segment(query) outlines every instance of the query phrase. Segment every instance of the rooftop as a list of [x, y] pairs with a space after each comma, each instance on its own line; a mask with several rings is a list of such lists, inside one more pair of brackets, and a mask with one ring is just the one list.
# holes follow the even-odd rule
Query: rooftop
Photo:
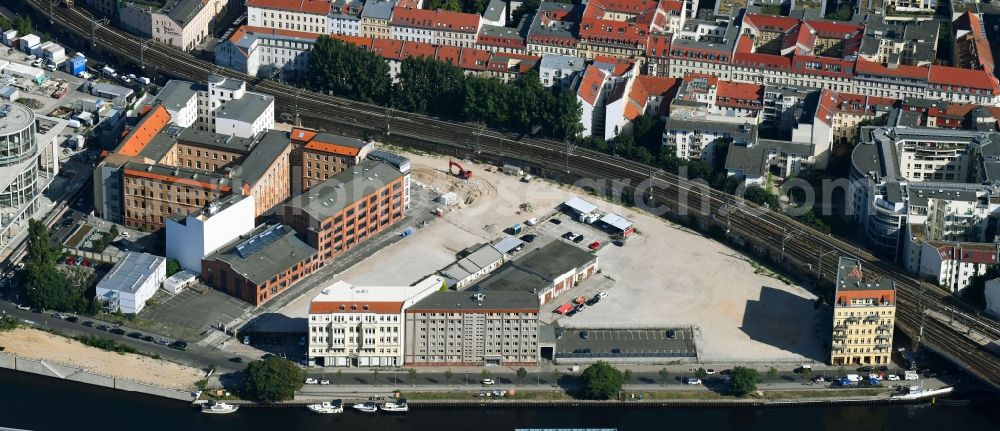
[[[316, 254], [316, 250], [300, 239], [291, 227], [284, 225], [260, 225], [249, 233], [227, 244], [214, 253], [205, 257], [205, 260], [220, 260], [228, 263], [234, 271], [242, 275], [255, 284], [262, 285], [276, 274], [282, 273], [300, 262], [307, 260]], [[251, 244], [255, 236], [260, 243]], [[255, 248], [247, 249], [247, 245]]]
[[234, 99], [227, 102], [217, 111], [217, 119], [227, 119], [247, 123], [251, 123], [261, 117], [274, 103], [274, 96], [248, 92], [238, 99]]
[[291, 145], [286, 132], [276, 130], [272, 130], [263, 134], [250, 153], [240, 162], [238, 170], [234, 173], [234, 178], [238, 178], [251, 185], [256, 184], [268, 170]]
[[442, 275], [454, 280], [463, 280], [504, 259], [504, 254], [491, 245], [487, 244], [482, 246], [467, 256], [453, 263], [441, 271]]
[[356, 286], [343, 281], [337, 281], [322, 290], [310, 303], [309, 314], [325, 314], [341, 312], [397, 314], [402, 312], [406, 302], [416, 297], [425, 295], [440, 288], [444, 280], [439, 277], [431, 276], [411, 286]]
[[407, 313], [446, 312], [464, 311], [479, 312], [530, 312], [537, 313], [539, 309], [538, 295], [524, 291], [500, 291], [478, 294], [468, 291], [441, 291], [432, 294], [408, 308]]
[[563, 241], [557, 240], [549, 243], [542, 247], [534, 249], [513, 262], [514, 266], [522, 270], [538, 276], [548, 281], [554, 281], [557, 277], [574, 269], [585, 267], [597, 259], [594, 255], [580, 248]]
[[165, 108], [172, 110], [183, 108], [193, 97], [196, 97], [198, 91], [205, 86], [188, 81], [176, 80], [169, 80], [161, 89], [154, 100], [158, 101], [163, 104]]
[[135, 293], [144, 284], [147, 279], [156, 273], [160, 265], [164, 265], [166, 260], [164, 257], [138, 252], [127, 252], [125, 256], [116, 262], [110, 271], [98, 283], [97, 288], [121, 292]]
[[0, 105], [0, 136], [7, 135], [26, 128], [30, 126], [34, 123], [35, 115], [30, 109], [22, 105], [14, 103], [4, 103]]
[[[879, 295], [879, 302], [886, 301], [890, 304], [894, 302], [895, 283], [892, 279], [884, 278], [869, 277], [865, 275], [858, 260], [847, 257], [840, 257], [838, 264], [837, 278], [836, 287], [837, 291], [838, 303], [842, 303], [841, 299], [845, 296], [857, 297], [854, 295], [850, 295], [849, 292], [869, 292]], [[842, 295], [842, 293], [848, 293], [848, 295]]]
[[403, 176], [399, 171], [388, 164], [366, 159], [358, 164], [320, 183], [301, 195], [293, 198], [287, 203], [285, 207], [296, 208], [307, 213], [321, 221], [333, 216], [348, 206]]

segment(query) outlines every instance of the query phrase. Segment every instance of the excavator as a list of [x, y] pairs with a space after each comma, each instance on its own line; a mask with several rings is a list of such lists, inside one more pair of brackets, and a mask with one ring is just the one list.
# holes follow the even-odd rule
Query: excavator
[[460, 178], [466, 180], [470, 179], [472, 176], [471, 170], [467, 170], [459, 164], [453, 160], [449, 160], [449, 173], [452, 174], [453, 172], [452, 168], [457, 168], [458, 172], [453, 174]]

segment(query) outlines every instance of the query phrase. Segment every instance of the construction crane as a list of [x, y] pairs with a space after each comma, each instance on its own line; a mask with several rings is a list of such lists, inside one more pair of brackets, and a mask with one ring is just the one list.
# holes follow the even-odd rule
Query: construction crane
[[461, 165], [454, 161], [449, 159], [449, 174], [453, 173], [452, 167], [459, 169], [458, 172], [454, 174], [459, 178], [466, 180], [470, 179], [472, 176], [472, 171], [464, 169]]

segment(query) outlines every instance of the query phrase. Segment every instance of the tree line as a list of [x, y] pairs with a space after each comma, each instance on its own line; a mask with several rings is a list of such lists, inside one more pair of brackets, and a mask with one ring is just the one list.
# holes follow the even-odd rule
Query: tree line
[[383, 105], [397, 109], [454, 120], [480, 122], [495, 128], [538, 136], [559, 139], [574, 137], [583, 129], [580, 124], [581, 108], [572, 91], [551, 91], [542, 86], [535, 71], [526, 73], [509, 83], [493, 78], [465, 75], [462, 69], [451, 63], [425, 57], [411, 57], [402, 61], [396, 83], [392, 81], [388, 64], [385, 59], [363, 47], [324, 36], [318, 39], [312, 50], [303, 84], [309, 89], [364, 102]]

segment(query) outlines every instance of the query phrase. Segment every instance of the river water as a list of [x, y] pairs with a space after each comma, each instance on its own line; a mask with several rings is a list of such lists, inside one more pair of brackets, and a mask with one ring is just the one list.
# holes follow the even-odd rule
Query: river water
[[976, 398], [969, 406], [959, 407], [939, 405], [755, 408], [416, 408], [406, 415], [392, 416], [381, 413], [366, 415], [350, 411], [334, 416], [315, 415], [302, 408], [245, 408], [232, 415], [205, 415], [181, 402], [0, 369], [0, 427], [40, 430], [214, 430], [265, 430], [280, 431], [303, 430], [428, 430], [437, 431], [464, 430], [483, 431], [496, 430], [511, 431], [517, 428], [559, 428], [601, 427], [622, 430], [691, 430], [706, 431], [729, 430], [813, 430], [860, 431], [864, 430], [947, 431], [954, 430], [973, 431], [1000, 430], [1000, 398]]

